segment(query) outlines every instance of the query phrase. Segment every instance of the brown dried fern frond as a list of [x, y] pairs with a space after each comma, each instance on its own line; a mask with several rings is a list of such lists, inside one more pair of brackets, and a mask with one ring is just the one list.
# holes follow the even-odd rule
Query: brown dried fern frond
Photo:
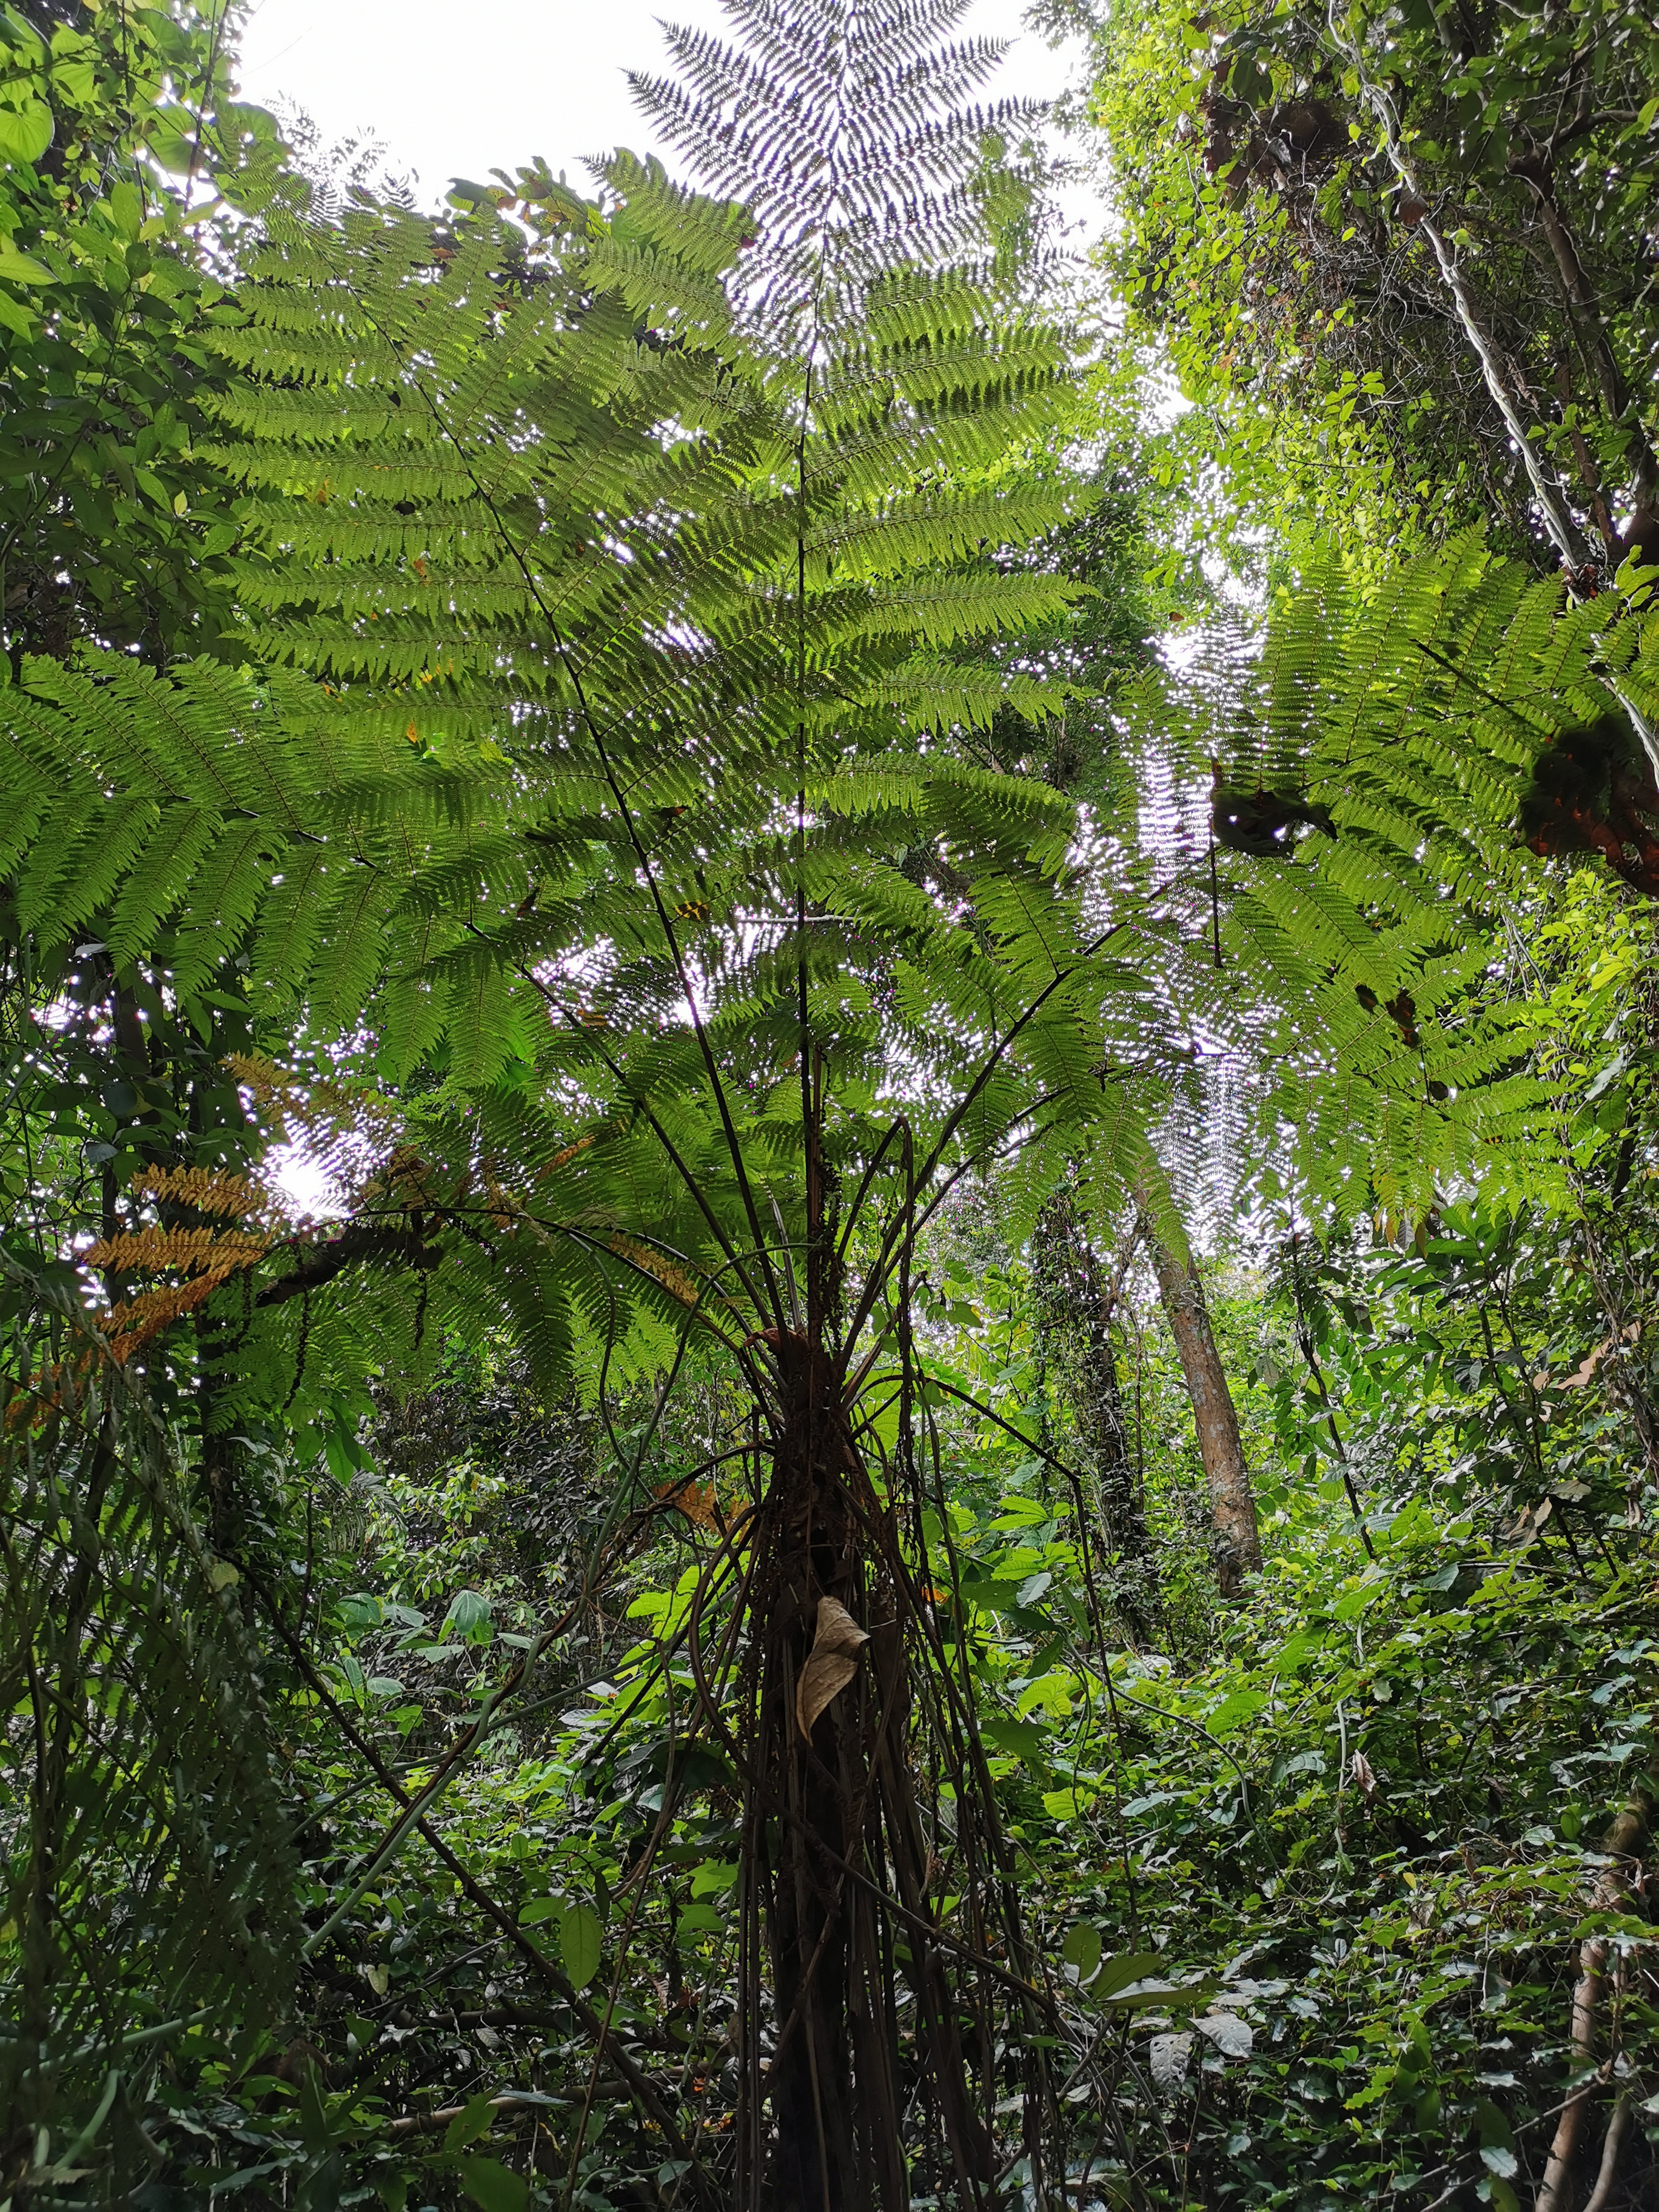
[[581, 1137], [560, 1149], [537, 1171], [536, 1181], [544, 1181], [557, 1172], [592, 1146], [595, 1140], [592, 1133]]
[[614, 1232], [605, 1240], [610, 1249], [660, 1284], [683, 1305], [694, 1310], [700, 1303], [697, 1285], [683, 1269], [647, 1244], [620, 1232]]
[[104, 1333], [112, 1360], [118, 1366], [125, 1365], [133, 1354], [183, 1315], [200, 1305], [236, 1271], [230, 1267], [221, 1273], [202, 1273], [184, 1283], [140, 1291], [114, 1308], [94, 1316], [94, 1325]]
[[714, 1530], [720, 1526], [715, 1488], [713, 1484], [672, 1479], [658, 1486], [653, 1495], [663, 1503], [676, 1507], [692, 1525], [704, 1530]]
[[139, 1173], [127, 1187], [132, 1198], [190, 1208], [198, 1212], [229, 1220], [262, 1214], [270, 1209], [270, 1199], [249, 1176], [206, 1167], [149, 1167]]
[[171, 1269], [210, 1272], [220, 1279], [257, 1261], [270, 1249], [273, 1237], [258, 1232], [222, 1229], [213, 1226], [169, 1229], [151, 1225], [99, 1240], [80, 1255], [85, 1266], [125, 1273]]
[[397, 1128], [402, 1117], [399, 1103], [368, 1085], [354, 1085], [284, 1068], [264, 1054], [231, 1053], [223, 1064], [238, 1085], [251, 1094], [258, 1105], [285, 1121], [289, 1116], [305, 1128], [317, 1131], [326, 1126], [377, 1123], [388, 1131]]

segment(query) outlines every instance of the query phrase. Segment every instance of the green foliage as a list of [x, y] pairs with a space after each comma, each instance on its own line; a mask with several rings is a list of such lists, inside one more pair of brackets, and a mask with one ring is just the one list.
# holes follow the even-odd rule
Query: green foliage
[[[1189, 854], [1189, 898], [1212, 906], [1212, 947], [1195, 943], [1189, 988], [1228, 1000], [1209, 1019], [1231, 1026], [1242, 1056], [1274, 1067], [1265, 1113], [1298, 1126], [1306, 1186], [1339, 1211], [1419, 1218], [1439, 1188], [1501, 1176], [1509, 1191], [1563, 1199], [1570, 1148], [1554, 1133], [1541, 1005], [1517, 936], [1522, 915], [1545, 913], [1547, 878], [1516, 841], [1543, 775], [1586, 728], [1608, 722], [1638, 760], [1631, 719], [1654, 714], [1653, 629], [1607, 598], [1566, 610], [1560, 593], [1470, 538], [1402, 566], [1368, 590], [1328, 550], [1306, 557], [1297, 587], [1277, 600], [1259, 647], [1237, 629], [1216, 623], [1171, 673], [1147, 684], [1129, 709], [1143, 752], [1213, 767], [1210, 854]], [[1575, 825], [1564, 836], [1547, 806], [1540, 813], [1539, 849], [1591, 848], [1598, 800], [1574, 788]], [[1242, 973], [1263, 987], [1240, 1001], [1228, 979]], [[1606, 841], [1620, 868], [1640, 871], [1614, 836]]]
[[[1653, 1760], [1647, 1539], [1621, 1561], [1621, 1498], [1565, 1503], [1583, 1557], [1512, 1508], [1514, 1462], [1466, 1451], [1492, 1425], [1455, 1352], [1436, 1370], [1399, 1317], [1441, 1310], [1449, 1265], [1514, 1273], [1513, 1238], [1478, 1221], [1455, 1224], [1468, 1253], [1386, 1254], [1346, 1275], [1303, 1263], [1303, 1293], [1362, 1482], [1376, 1560], [1369, 1562], [1326, 1463], [1302, 1469], [1298, 1424], [1323, 1417], [1297, 1384], [1294, 1296], [1220, 1300], [1240, 1364], [1252, 1340], [1287, 1363], [1264, 1389], [1280, 1398], [1285, 1434], [1267, 1575], [1247, 1615], [1193, 1623], [1190, 1642], [1131, 1653], [1097, 1640], [1070, 1495], [1035, 1449], [966, 1411], [939, 1415], [950, 1494], [929, 1534], [950, 1587], [944, 1611], [1012, 1838], [1042, 1965], [1060, 1993], [1079, 2081], [1073, 2169], [1159, 2212], [1201, 2188], [1214, 2202], [1322, 2203], [1383, 2184], [1403, 2206], [1498, 2169], [1481, 2152], [1512, 2152], [1517, 2186], [1535, 2186], [1566, 2070], [1571, 1990], [1587, 1924], [1630, 1943], [1624, 2048], [1643, 2065], [1642, 1920], [1590, 1905], [1603, 1828]], [[735, 2087], [725, 2039], [742, 1911], [730, 1771], [680, 1733], [697, 1697], [684, 1629], [720, 1532], [675, 1511], [545, 1678], [453, 1789], [441, 1832], [527, 1933], [555, 1951], [572, 1905], [594, 1917], [629, 2049], [696, 2069], [708, 2129], [718, 2134]], [[447, 2183], [447, 2133], [389, 2139], [374, 2115], [419, 2098], [480, 2121], [487, 2098], [524, 2086], [490, 2136], [511, 2165], [543, 2118], [568, 2158], [592, 2073], [591, 2052], [499, 1931], [471, 1920], [441, 1866], [405, 1853], [338, 1935], [339, 1959], [353, 1978], [354, 2091], [329, 2093], [347, 2170], [372, 2179], [403, 2166], [434, 2202]], [[511, 1646], [431, 1643], [465, 1575], [496, 1589], [495, 1618], [518, 1620], [511, 1516], [496, 1514], [485, 1559], [467, 1520], [399, 1533], [414, 1489], [390, 1472], [365, 1595], [330, 1597], [326, 1638], [371, 1687], [357, 1726], [403, 1757], [438, 1747], [509, 1664]], [[1023, 1293], [1006, 1272], [982, 1271], [977, 1306], [941, 1255], [929, 1371], [973, 1383], [1018, 1425]], [[615, 2078], [602, 2078], [582, 2169], [612, 2202], [663, 2162]], [[251, 2083], [229, 2097], [197, 2057], [186, 2117], [215, 2136], [215, 2178], [236, 2172]], [[663, 1480], [744, 1428], [695, 1398], [658, 1463]], [[369, 1807], [345, 1799], [307, 1846], [321, 1869], [379, 1840]], [[264, 2156], [306, 2161], [297, 2112], [264, 2119]], [[412, 1620], [396, 1593], [448, 1560], [456, 1577]], [[297, 1725], [324, 1773], [337, 1764], [339, 1739], [322, 1710]], [[431, 2020], [431, 1974], [441, 1958], [465, 2038]], [[1155, 1497], [1184, 1480], [1153, 1425], [1147, 1477]], [[1578, 1465], [1577, 1435], [1553, 1419], [1544, 1427], [1551, 1474]], [[1518, 1319], [1530, 1358], [1533, 1304], [1560, 1275], [1546, 1249]], [[728, 1518], [743, 1503], [743, 1459], [714, 1477]], [[1360, 1364], [1386, 1362], [1392, 1395], [1368, 1401]], [[331, 1593], [362, 1589], [349, 1556], [327, 1570]], [[944, 1925], [967, 1936], [967, 1910], [945, 1883]], [[166, 2134], [186, 2161], [208, 2155], [180, 2127]], [[1593, 1377], [1587, 1419], [1613, 1409]]]
[[87, 2123], [78, 2148], [87, 2151], [112, 2106], [106, 2085], [143, 2080], [148, 2045], [162, 2043], [188, 2018], [255, 2031], [274, 2026], [289, 2002], [299, 1948], [290, 1808], [278, 1784], [255, 1645], [238, 1613], [236, 1570], [210, 1553], [191, 1510], [175, 1446], [59, 1294], [46, 1304], [56, 1324], [32, 1348], [46, 1364], [30, 1382], [9, 1381], [0, 1473], [5, 1576], [0, 1613], [0, 1680], [14, 1723], [0, 1794], [7, 1808], [7, 1972], [18, 2000], [0, 2056], [10, 2160], [34, 2148], [40, 2189], [74, 2178], [75, 2155], [52, 2169], [44, 2146], [52, 2130]]
[[[1135, 2056], [1163, 2094], [1135, 2097], [1135, 2118], [1102, 2149], [1109, 2171], [1132, 2172], [1178, 2117], [1188, 2154], [1151, 2187], [1149, 2202], [1185, 2185], [1220, 2203], [1338, 2202], [1379, 2186], [1413, 2205], [1491, 2172], [1539, 2180], [1565, 2067], [1568, 1985], [1601, 1832], [1652, 1753], [1645, 1714], [1620, 1710], [1620, 1682], [1650, 1665], [1650, 1639], [1632, 1626], [1644, 1607], [1630, 1581], [1599, 1570], [1569, 1600], [1562, 1581], [1492, 1553], [1419, 1508], [1398, 1516], [1373, 1567], [1335, 1575], [1328, 1525], [1270, 1574], [1271, 1602], [1218, 1666], [1184, 1680], [1126, 1668], [1118, 1681], [1125, 1749], [1091, 1795], [1094, 1868], [1059, 1908], [1102, 1925], [1108, 1950], [1141, 1948], [1150, 1929], [1165, 1985], [1230, 1962], [1182, 2010], [1156, 2005], [1137, 2017]], [[1234, 2036], [1215, 2021], [1219, 2010], [1251, 2032]]]
[[[869, 1113], [883, 1054], [928, 1044], [946, 1085], [934, 1113], [941, 1169], [997, 1145], [1042, 1097], [1050, 1124], [1090, 1109], [1091, 963], [1065, 859], [1069, 814], [1050, 792], [960, 766], [927, 735], [1047, 695], [1018, 671], [986, 672], [958, 649], [984, 631], [1047, 618], [1074, 596], [1057, 576], [994, 568], [978, 551], [984, 498], [956, 481], [1040, 427], [1065, 390], [1062, 342], [968, 276], [883, 280], [816, 380], [811, 436], [793, 430], [790, 364], [744, 349], [720, 292], [738, 218], [623, 161], [604, 213], [532, 176], [520, 181], [543, 237], [532, 249], [488, 215], [459, 218], [449, 243], [413, 216], [359, 211], [331, 234], [272, 212], [229, 356], [245, 370], [216, 458], [248, 488], [240, 588], [261, 611], [260, 646], [323, 680], [249, 679], [201, 666], [152, 679], [110, 658], [72, 675], [30, 664], [12, 702], [24, 806], [14, 837], [29, 926], [50, 942], [107, 909], [120, 957], [172, 957], [185, 988], [227, 957], [245, 964], [252, 1018], [370, 1039], [357, 1053], [396, 1083], [425, 1066], [447, 1079], [419, 1131], [434, 1173], [381, 1185], [368, 1218], [408, 1226], [435, 1204], [459, 1261], [434, 1292], [508, 1309], [550, 1372], [585, 1341], [614, 1339], [619, 1295], [678, 1327], [696, 1281], [754, 1267], [763, 1211], [786, 1201], [803, 975], [809, 1028], [837, 1067], [836, 1165], [854, 1178], [886, 1124]], [[977, 886], [972, 923], [919, 890], [898, 862], [917, 840], [944, 841]], [[999, 529], [1031, 531], [1066, 512], [1066, 486], [1024, 482], [998, 498]], [[74, 811], [100, 866], [60, 902], [44, 876]], [[491, 1194], [459, 1194], [483, 1130]], [[479, 1200], [509, 1242], [479, 1247]]]
[[9, 653], [63, 655], [75, 639], [91, 637], [159, 659], [173, 651], [210, 646], [230, 612], [225, 556], [238, 532], [228, 487], [201, 456], [202, 399], [221, 375], [207, 341], [212, 323], [230, 312], [225, 283], [232, 230], [225, 200], [203, 187], [238, 195], [276, 158], [270, 118], [234, 100], [228, 5], [161, 9], [118, 6], [9, 13], [0, 22], [0, 381], [5, 395], [0, 462], [6, 509], [0, 532], [0, 590]]
[[1357, 556], [1375, 558], [1404, 535], [1468, 522], [1476, 512], [1457, 459], [1436, 464], [1421, 490], [1426, 450], [1444, 418], [1424, 410], [1407, 442], [1397, 435], [1398, 410], [1377, 404], [1383, 386], [1369, 357], [1356, 351], [1351, 317], [1325, 301], [1293, 209], [1283, 195], [1242, 188], [1233, 172], [1212, 176], [1203, 159], [1208, 106], [1207, 39], [1175, 10], [1091, 12], [1090, 120], [1100, 131], [1125, 220], [1102, 247], [1111, 286], [1127, 310], [1123, 349], [1138, 380], [1166, 365], [1188, 404], [1148, 457], [1165, 492], [1200, 506], [1202, 526], [1173, 514], [1172, 535], [1248, 573], [1259, 566], [1262, 545], [1314, 526], [1340, 533]]
[[[1581, 537], [1568, 566], [1615, 571], [1655, 510], [1652, 302], [1625, 281], [1651, 220], [1652, 25], [1617, 7], [1566, 27], [1547, 9], [1227, 8], [1190, 23], [1182, 14], [1057, 6], [1048, 13], [1089, 29], [1094, 56], [1091, 114], [1105, 130], [1126, 222], [1108, 252], [1138, 325], [1165, 341], [1186, 393], [1203, 410], [1188, 445], [1220, 459], [1243, 508], [1273, 529], [1299, 529], [1308, 512], [1374, 556], [1404, 530], [1436, 538], [1485, 515], [1509, 549], [1553, 557], [1539, 510], [1538, 468]], [[1528, 466], [1516, 449], [1519, 422], [1535, 447]]]
[[[680, 82], [638, 88], [712, 198], [623, 154], [588, 200], [538, 169], [458, 192], [443, 218], [278, 179], [264, 123], [234, 105], [216, 23], [102, 7], [48, 51], [13, 24], [0, 141], [49, 96], [58, 137], [6, 169], [9, 358], [17, 455], [0, 523], [80, 597], [55, 628], [24, 598], [0, 698], [7, 1236], [0, 1669], [7, 1681], [7, 2185], [50, 2201], [616, 2206], [765, 2202], [844, 2090], [872, 2201], [991, 2206], [1511, 2203], [1540, 2181], [1586, 1942], [1618, 1954], [1596, 2046], [1640, 2113], [1654, 2090], [1646, 1908], [1626, 1861], [1652, 1816], [1654, 963], [1650, 916], [1577, 848], [1651, 890], [1651, 823], [1624, 806], [1654, 714], [1653, 620], [1613, 593], [1575, 607], [1467, 534], [1411, 564], [1382, 557], [1399, 525], [1462, 519], [1490, 440], [1479, 410], [1405, 416], [1360, 356], [1352, 298], [1289, 343], [1249, 286], [1331, 267], [1325, 232], [1379, 184], [1356, 151], [1266, 207], [1225, 163], [1194, 185], [1170, 112], [1244, 139], [1232, 108], [1328, 93], [1303, 23], [1109, 26], [1117, 155], [1157, 140], [1117, 259], [1162, 255], [1141, 308], [1229, 425], [1232, 544], [1316, 495], [1366, 505], [1329, 554], [1276, 539], [1270, 611], [1146, 664], [1180, 560], [1143, 579], [1158, 507], [1076, 376], [1077, 338], [1049, 319], [1029, 115], [962, 107], [992, 61], [934, 4], [881, 20], [821, 0], [784, 19], [740, 0], [736, 46], [676, 33]], [[1188, 1388], [1128, 1227], [1137, 1203], [1177, 1237], [1170, 1186], [1201, 1231], [1267, 1554], [1243, 1603], [1220, 1599]], [[1469, 65], [1436, 161], [1470, 204], [1515, 211], [1475, 140], [1594, 66], [1498, 28], [1521, 81]], [[1589, 442], [1609, 473], [1637, 419], [1610, 406]], [[196, 144], [240, 216], [191, 204]], [[1599, 247], [1646, 216], [1623, 171]], [[805, 1719], [800, 1686], [828, 1657], [851, 1670]], [[1635, 145], [1641, 115], [1587, 120], [1586, 143]], [[1652, 2179], [1644, 2120], [1623, 2156], [1632, 2203]], [[321, 1221], [283, 1201], [283, 1168], [323, 1194]], [[1162, 438], [1160, 466], [1201, 449], [1195, 421]], [[1638, 311], [1607, 339], [1635, 376]]]

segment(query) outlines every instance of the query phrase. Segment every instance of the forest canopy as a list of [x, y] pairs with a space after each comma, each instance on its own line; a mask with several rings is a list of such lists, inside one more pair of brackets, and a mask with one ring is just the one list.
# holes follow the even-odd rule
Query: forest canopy
[[[1037, 5], [1076, 68], [1055, 116], [1007, 97], [958, 0], [739, 0], [634, 61], [642, 138], [571, 185], [567, 149], [422, 205], [380, 156], [240, 98], [238, 9], [222, 0], [21, 0], [0, 15], [0, 2207], [815, 2211], [1635, 2211], [1659, 2188], [1656, 1847], [1659, 1522], [1659, 26], [1632, 5]], [[1095, 195], [1087, 240], [1055, 212], [1061, 171]]]

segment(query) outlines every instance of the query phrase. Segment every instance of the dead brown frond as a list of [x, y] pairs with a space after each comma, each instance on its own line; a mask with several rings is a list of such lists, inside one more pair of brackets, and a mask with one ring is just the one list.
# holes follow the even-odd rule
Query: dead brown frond
[[227, 1267], [224, 1271], [203, 1273], [183, 1283], [139, 1291], [118, 1304], [94, 1316], [94, 1325], [102, 1332], [116, 1365], [125, 1365], [135, 1352], [151, 1341], [175, 1320], [200, 1305], [237, 1270]]
[[81, 1255], [87, 1266], [125, 1273], [139, 1271], [183, 1269], [193, 1273], [205, 1270], [222, 1279], [263, 1257], [274, 1242], [270, 1237], [255, 1232], [222, 1230], [210, 1225], [184, 1229], [150, 1225], [98, 1240]]
[[703, 1530], [713, 1530], [719, 1527], [716, 1492], [713, 1483], [680, 1482], [671, 1480], [659, 1486], [655, 1492], [658, 1498], [676, 1507], [691, 1524]]
[[656, 1280], [688, 1310], [694, 1309], [700, 1304], [696, 1284], [684, 1270], [647, 1245], [618, 1232], [613, 1232], [606, 1240], [609, 1249]]
[[134, 1199], [190, 1208], [198, 1212], [227, 1219], [241, 1219], [266, 1211], [269, 1197], [248, 1176], [204, 1167], [149, 1167], [138, 1173], [128, 1188]]
[[594, 1138], [591, 1134], [579, 1139], [559, 1150], [538, 1172], [536, 1180], [543, 1181], [559, 1171], [593, 1144]]

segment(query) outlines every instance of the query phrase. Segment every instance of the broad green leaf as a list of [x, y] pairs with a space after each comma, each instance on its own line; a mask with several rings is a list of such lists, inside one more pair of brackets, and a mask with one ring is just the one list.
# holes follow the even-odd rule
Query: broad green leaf
[[131, 240], [137, 239], [143, 219], [143, 200], [135, 185], [126, 179], [121, 179], [112, 185], [109, 192], [107, 204], [112, 216], [122, 235]]
[[1207, 1717], [1206, 1724], [1212, 1735], [1223, 1738], [1238, 1729], [1264, 1709], [1267, 1700], [1264, 1693], [1247, 1689], [1231, 1692]]
[[579, 1903], [568, 1905], [559, 1921], [559, 1943], [568, 1973], [575, 1990], [581, 1990], [592, 1979], [599, 1963], [603, 1933], [601, 1923], [591, 1908]]
[[97, 82], [94, 71], [85, 59], [70, 58], [55, 61], [52, 71], [53, 90], [65, 102], [78, 108], [90, 106], [97, 98]]
[[333, 2147], [334, 2138], [320, 2076], [316, 2063], [307, 2061], [301, 2081], [299, 2101], [299, 2113], [301, 2132], [308, 2149], [317, 2155], [325, 2155]]
[[488, 1644], [494, 1635], [489, 1599], [475, 1591], [463, 1589], [452, 1601], [439, 1632], [441, 1641], [447, 1641], [452, 1632], [460, 1635], [468, 1643]]
[[1044, 1793], [1042, 1798], [1044, 1810], [1052, 1820], [1065, 1821], [1079, 1818], [1100, 1793], [1092, 1789], [1066, 1788]]
[[1098, 1928], [1090, 1922], [1081, 1921], [1073, 1924], [1066, 1936], [1061, 1948], [1061, 1954], [1066, 1963], [1076, 1970], [1080, 1983], [1087, 1983], [1098, 1967], [1102, 1953], [1102, 1940]]
[[173, 174], [185, 175], [191, 168], [193, 161], [198, 158], [198, 139], [194, 131], [179, 131], [168, 123], [159, 119], [153, 123], [148, 135], [151, 152], [161, 166]]
[[9, 240], [0, 241], [0, 279], [23, 283], [40, 283], [52, 281], [52, 272], [41, 263], [14, 246]]
[[1212, 1991], [1207, 1988], [1188, 1988], [1176, 1984], [1159, 1982], [1132, 1986], [1119, 1995], [1103, 1996], [1097, 1989], [1090, 1992], [1115, 2010], [1127, 2012], [1157, 2007], [1166, 2009], [1174, 2005], [1189, 2005], [1204, 2000]]
[[489, 2130], [495, 2116], [490, 2093], [485, 2092], [474, 2096], [447, 2125], [442, 2146], [446, 2153], [452, 2153], [470, 2144]]
[[466, 2192], [483, 2212], [523, 2212], [528, 2202], [528, 2186], [524, 2179], [497, 2160], [484, 2157], [470, 2157], [460, 2161], [460, 2175]]
[[1033, 1722], [993, 1714], [980, 1719], [979, 1727], [981, 1736], [1000, 1748], [1018, 1757], [1030, 1765], [1040, 1767], [1047, 1763], [1048, 1740], [1045, 1731]]
[[51, 145], [53, 135], [53, 119], [50, 108], [38, 100], [29, 99], [19, 106], [0, 106], [0, 161], [30, 164], [39, 160]]
[[1158, 1954], [1118, 1954], [1107, 1958], [1101, 1966], [1094, 1984], [1094, 1995], [1103, 1997], [1145, 1978], [1164, 1963]]

